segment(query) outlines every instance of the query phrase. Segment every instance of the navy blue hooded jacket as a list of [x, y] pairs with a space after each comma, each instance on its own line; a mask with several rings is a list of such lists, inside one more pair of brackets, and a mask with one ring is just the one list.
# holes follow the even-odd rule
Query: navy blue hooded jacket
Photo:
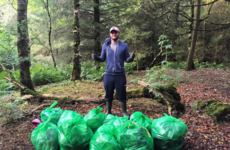
[[128, 45], [125, 43], [119, 40], [118, 43], [117, 48], [115, 52], [111, 49], [110, 44], [111, 46], [111, 38], [106, 38], [105, 42], [102, 47], [102, 51], [100, 57], [97, 57], [95, 60], [102, 62], [104, 62], [106, 59], [106, 69], [105, 73], [108, 74], [114, 75], [125, 74], [124, 63], [125, 60], [128, 63], [132, 61], [132, 59], [130, 58]]

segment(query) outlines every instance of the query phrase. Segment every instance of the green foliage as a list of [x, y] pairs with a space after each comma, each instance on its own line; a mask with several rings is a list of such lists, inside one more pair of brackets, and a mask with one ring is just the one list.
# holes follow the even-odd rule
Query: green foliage
[[[178, 68], [177, 63], [172, 63], [166, 62], [166, 64], [162, 63], [162, 66], [156, 66], [152, 67], [145, 76], [142, 80], [150, 84], [149, 92], [151, 92], [153, 90], [157, 90], [159, 86], [160, 87], [164, 87], [168, 83], [175, 85], [173, 86], [177, 86], [179, 83], [179, 82], [184, 80], [190, 76], [191, 75], [185, 76], [184, 77], [184, 73], [183, 73], [178, 69], [170, 69], [173, 68]], [[179, 67], [183, 66], [185, 65], [179, 65]], [[156, 95], [157, 100], [158, 99], [157, 96], [159, 95]], [[161, 67], [161, 69], [159, 68]], [[167, 65], [168, 64], [170, 65]], [[175, 65], [172, 65], [173, 64]]]
[[167, 55], [169, 54], [173, 54], [174, 52], [172, 49], [172, 44], [169, 44], [169, 41], [167, 36], [165, 35], [161, 35], [157, 41], [158, 43], [159, 46], [160, 44], [160, 48], [162, 51], [161, 55], [163, 56], [166, 55], [166, 57], [165, 61], [167, 61]]
[[[53, 66], [45, 65], [41, 65], [41, 63], [37, 63], [36, 65], [30, 68], [30, 70], [32, 82], [35, 85], [43, 85], [51, 83], [59, 82], [65, 80], [70, 79], [71, 73], [72, 65], [67, 65], [66, 67], [60, 68], [62, 67], [57, 67], [57, 71]], [[15, 79], [19, 81], [20, 74], [19, 73], [19, 69], [18, 71], [14, 71], [13, 74], [15, 78]]]
[[104, 76], [105, 70], [105, 63], [100, 64], [100, 68], [98, 70], [96, 65], [95, 67], [95, 64], [89, 61], [84, 61], [86, 62], [82, 62], [81, 65], [81, 78], [87, 79], [95, 81], [102, 81]]
[[186, 65], [186, 62], [166, 62], [166, 64], [164, 64], [160, 67], [163, 69], [185, 69]]
[[[151, 68], [151, 70], [166, 69], [185, 69], [186, 65], [186, 62], [174, 62], [162, 61], [161, 64], [161, 66], [155, 66]], [[227, 66], [227, 65], [223, 63], [219, 64], [214, 63], [216, 62], [211, 63], [205, 62], [200, 63], [197, 61], [193, 62], [195, 63], [195, 67], [198, 68], [226, 68]]]
[[125, 63], [125, 65], [124, 66], [126, 75], [134, 73], [136, 71], [133, 70], [134, 68], [137, 64], [136, 62], [132, 62], [130, 63]]
[[194, 62], [196, 68], [226, 68], [227, 66], [227, 65], [223, 63], [219, 64], [214, 63], [216, 62], [211, 63], [207, 62], [203, 62], [199, 63], [197, 60], [196, 62]]
[[197, 110], [198, 108], [197, 109], [198, 105], [198, 101], [195, 102], [195, 103], [191, 105], [191, 107], [193, 110]]
[[[17, 119], [19, 119], [23, 117], [24, 117], [23, 114], [22, 110], [20, 110], [20, 106], [23, 106], [28, 105], [28, 102], [18, 97], [13, 99], [16, 99], [12, 102], [10, 101], [11, 97], [11, 95], [5, 95], [0, 98], [0, 124], [4, 122], [10, 122], [17, 121]], [[25, 111], [25, 107], [23, 107], [24, 109]]]
[[2, 71], [0, 74], [0, 96], [14, 92], [13, 89], [14, 91], [16, 87], [13, 83], [9, 82], [2, 77], [6, 76], [7, 76], [7, 75], [6, 71]]
[[70, 73], [71, 65], [67, 66], [64, 68], [57, 68], [57, 70], [52, 66], [41, 66], [41, 65], [39, 62], [38, 64], [30, 69], [31, 74], [31, 78], [34, 85], [44, 85], [46, 84], [58, 82], [69, 79], [70, 77]]
[[3, 28], [0, 27], [0, 63], [2, 63], [6, 68], [15, 69], [17, 66], [18, 62], [18, 58], [16, 48], [16, 31], [14, 26], [12, 25], [8, 25]]
[[7, 0], [1, 0], [0, 3], [0, 5], [4, 5], [7, 4]]

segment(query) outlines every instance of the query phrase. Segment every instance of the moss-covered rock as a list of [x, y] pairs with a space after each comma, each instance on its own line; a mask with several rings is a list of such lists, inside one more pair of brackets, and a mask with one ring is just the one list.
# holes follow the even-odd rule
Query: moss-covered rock
[[230, 104], [228, 103], [223, 103], [218, 101], [214, 99], [210, 99], [212, 100], [200, 100], [196, 101], [194, 105], [197, 109], [201, 109], [205, 111], [207, 114], [211, 116], [214, 121], [218, 121], [218, 122], [222, 120], [226, 115], [230, 114]]

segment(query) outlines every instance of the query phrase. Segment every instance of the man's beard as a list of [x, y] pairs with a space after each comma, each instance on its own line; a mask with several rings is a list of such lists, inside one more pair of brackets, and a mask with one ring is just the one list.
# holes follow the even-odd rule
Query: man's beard
[[119, 36], [117, 38], [113, 39], [112, 40], [116, 42], [118, 40]]

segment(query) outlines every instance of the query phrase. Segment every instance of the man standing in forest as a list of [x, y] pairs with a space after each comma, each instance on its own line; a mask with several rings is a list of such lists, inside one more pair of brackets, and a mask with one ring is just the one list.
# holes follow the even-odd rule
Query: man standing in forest
[[102, 51], [100, 57], [98, 57], [94, 52], [92, 55], [92, 59], [97, 60], [95, 61], [104, 62], [106, 59], [106, 69], [104, 77], [104, 83], [105, 93], [106, 91], [105, 97], [107, 108], [107, 114], [111, 114], [112, 103], [113, 99], [114, 89], [116, 89], [116, 94], [118, 99], [121, 103], [123, 116], [128, 117], [129, 117], [126, 110], [126, 103], [127, 99], [126, 90], [126, 79], [124, 65], [124, 60], [128, 63], [133, 61], [135, 56], [135, 52], [132, 53], [130, 57], [129, 53], [129, 49], [127, 44], [119, 40], [120, 30], [116, 27], [112, 27], [110, 30], [110, 38], [106, 38], [105, 42], [102, 47]]

